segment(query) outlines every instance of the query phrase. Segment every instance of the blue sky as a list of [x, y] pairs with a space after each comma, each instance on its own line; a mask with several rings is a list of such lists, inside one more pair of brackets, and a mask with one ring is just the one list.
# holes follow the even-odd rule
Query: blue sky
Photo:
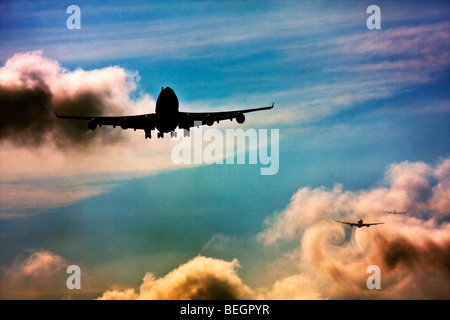
[[[340, 193], [333, 187], [341, 184], [346, 192], [368, 193], [381, 186], [394, 189], [386, 180], [397, 163], [426, 163], [434, 173], [449, 156], [449, 128], [450, 96], [449, 89], [450, 39], [449, 4], [444, 1], [376, 1], [381, 10], [381, 30], [368, 30], [366, 9], [373, 1], [87, 1], [2, 1], [0, 5], [0, 60], [3, 66], [17, 53], [35, 52], [33, 57], [62, 77], [84, 69], [86, 78], [95, 78], [95, 70], [124, 76], [120, 93], [112, 90], [111, 97], [125, 97], [121, 112], [137, 114], [153, 107], [161, 86], [171, 86], [177, 94], [181, 110], [228, 110], [275, 105], [273, 110], [250, 115], [243, 128], [280, 129], [279, 172], [273, 176], [260, 176], [258, 165], [205, 165], [197, 167], [178, 167], [170, 163], [170, 139], [145, 141], [142, 132], [119, 133], [128, 140], [93, 151], [63, 150], [51, 142], [38, 146], [17, 145], [7, 139], [0, 141], [2, 145], [0, 214], [1, 268], [4, 276], [28, 261], [37, 252], [45, 252], [60, 265], [71, 263], [81, 265], [86, 290], [77, 296], [95, 298], [112, 287], [137, 288], [148, 271], [160, 278], [199, 255], [227, 261], [238, 259], [241, 267], [236, 271], [244, 283], [253, 288], [260, 286], [267, 288], [298, 271], [290, 262], [300, 239], [269, 248], [258, 236], [271, 227], [270, 221], [284, 218], [294, 204], [295, 195], [303, 188]], [[81, 30], [66, 29], [67, 8], [72, 3], [81, 8]], [[7, 297], [27, 297], [28, 289], [10, 293], [6, 284], [1, 293]], [[55, 280], [54, 295], [58, 297], [71, 294]], [[398, 203], [422, 211], [412, 218], [419, 218], [425, 209], [410, 202]], [[440, 184], [437, 178], [428, 185], [434, 192]], [[438, 211], [441, 219], [448, 220], [448, 212]], [[235, 127], [233, 122], [220, 128]], [[321, 298], [333, 296], [322, 292]]]

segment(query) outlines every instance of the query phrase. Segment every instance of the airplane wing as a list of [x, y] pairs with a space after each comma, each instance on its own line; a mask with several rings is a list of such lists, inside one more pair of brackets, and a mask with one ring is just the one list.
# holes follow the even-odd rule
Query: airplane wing
[[271, 106], [258, 108], [238, 110], [233, 111], [213, 112], [179, 112], [179, 129], [188, 129], [196, 125], [196, 122], [201, 122], [202, 125], [206, 124], [210, 126], [215, 122], [219, 123], [217, 122], [224, 120], [231, 120], [236, 119], [237, 123], [242, 123], [245, 121], [245, 117], [244, 113], [252, 112], [270, 109], [274, 108], [274, 102]]
[[340, 223], [345, 224], [352, 226], [357, 226], [357, 224], [355, 223], [347, 222], [339, 221], [335, 220], [335, 221]]
[[55, 114], [58, 118], [65, 119], [88, 120], [88, 129], [94, 130], [98, 126], [109, 125], [114, 127], [119, 126], [123, 129], [135, 129], [154, 130], [156, 123], [155, 118], [155, 114], [150, 114], [127, 116], [123, 116], [101, 117], [103, 116], [95, 117], [72, 116], [58, 115], [55, 111]]
[[368, 227], [372, 225], [375, 225], [384, 224], [384, 222], [379, 222], [381, 223], [363, 223], [362, 226], [364, 226]]

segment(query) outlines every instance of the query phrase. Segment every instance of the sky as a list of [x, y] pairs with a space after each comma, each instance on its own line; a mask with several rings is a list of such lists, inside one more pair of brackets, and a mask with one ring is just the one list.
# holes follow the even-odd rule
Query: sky
[[[445, 1], [31, 1], [0, 1], [0, 299], [449, 299], [450, 262], [450, 89], [450, 5]], [[57, 120], [53, 113], [83, 115], [133, 115], [153, 112], [161, 87], [169, 86], [177, 93], [181, 111], [219, 111], [275, 105], [274, 109], [248, 114], [244, 124], [226, 121], [213, 125], [219, 134], [231, 129], [278, 131], [277, 139], [261, 145], [247, 146], [245, 163], [175, 163], [172, 155], [178, 139], [144, 139], [144, 132], [103, 127], [91, 132], [83, 121]], [[277, 172], [262, 176], [263, 162], [250, 163], [250, 151], [268, 152], [278, 160]], [[82, 289], [69, 289], [66, 284], [69, 265], [80, 266]], [[381, 289], [368, 289], [368, 266], [379, 265]], [[380, 8], [380, 29], [368, 29], [367, 22], [373, 15], [365, 10], [374, 3]], [[65, 12], [71, 4], [80, 7], [80, 29], [67, 28], [72, 12]], [[357, 230], [334, 220], [355, 222], [359, 219], [385, 224]], [[403, 216], [384, 213], [394, 210], [409, 212]]]

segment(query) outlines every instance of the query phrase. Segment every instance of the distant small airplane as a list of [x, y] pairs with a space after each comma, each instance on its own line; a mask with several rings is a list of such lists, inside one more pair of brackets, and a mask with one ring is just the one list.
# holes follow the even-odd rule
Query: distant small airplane
[[244, 113], [270, 109], [274, 108], [274, 102], [271, 106], [258, 108], [237, 110], [233, 111], [211, 112], [180, 112], [178, 99], [174, 91], [168, 87], [162, 87], [161, 91], [157, 99], [155, 113], [139, 115], [103, 117], [87, 116], [59, 115], [55, 112], [57, 117], [64, 119], [87, 120], [89, 129], [94, 130], [99, 126], [106, 125], [110, 125], [114, 127], [119, 126], [123, 129], [140, 129], [144, 130], [146, 139], [151, 137], [151, 131], [157, 129], [158, 131], [158, 138], [163, 138], [165, 133], [171, 132], [171, 137], [176, 137], [175, 128], [184, 129], [184, 136], [190, 136], [190, 127], [198, 126], [198, 124], [211, 126], [216, 122], [235, 119], [241, 125], [245, 120]]
[[335, 221], [340, 223], [347, 224], [353, 227], [354, 226], [355, 226], [359, 228], [364, 227], [370, 227], [371, 225], [375, 225], [384, 224], [384, 222], [370, 223], [363, 223], [363, 220], [361, 219], [359, 219], [357, 223], [347, 222], [339, 221], [335, 220]]
[[386, 211], [383, 213], [392, 214], [405, 214], [409, 212], [404, 211], [396, 211], [394, 208], [394, 211]]

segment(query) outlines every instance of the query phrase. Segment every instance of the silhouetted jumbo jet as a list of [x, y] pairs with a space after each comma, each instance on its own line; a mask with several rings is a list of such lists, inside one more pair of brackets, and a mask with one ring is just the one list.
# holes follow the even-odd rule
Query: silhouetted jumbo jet
[[145, 138], [151, 138], [151, 131], [157, 129], [158, 131], [158, 138], [163, 138], [165, 133], [171, 132], [172, 137], [176, 135], [175, 128], [184, 129], [184, 136], [189, 136], [189, 129], [200, 124], [210, 126], [217, 122], [228, 119], [232, 121], [234, 119], [241, 124], [245, 121], [244, 113], [269, 109], [273, 108], [274, 104], [268, 107], [231, 111], [215, 112], [180, 112], [178, 99], [174, 91], [168, 87], [163, 87], [157, 99], [155, 113], [141, 115], [121, 116], [103, 117], [58, 115], [55, 111], [56, 117], [64, 119], [88, 120], [88, 129], [95, 130], [97, 126], [110, 125], [114, 127], [119, 126], [123, 129], [143, 129], [145, 133]]
[[344, 222], [335, 220], [335, 221], [340, 223], [347, 224], [353, 227], [354, 226], [359, 227], [357, 228], [366, 227], [370, 227], [372, 225], [384, 224], [384, 222], [370, 223], [363, 223], [363, 220], [361, 219], [359, 219], [357, 223], [348, 222]]

